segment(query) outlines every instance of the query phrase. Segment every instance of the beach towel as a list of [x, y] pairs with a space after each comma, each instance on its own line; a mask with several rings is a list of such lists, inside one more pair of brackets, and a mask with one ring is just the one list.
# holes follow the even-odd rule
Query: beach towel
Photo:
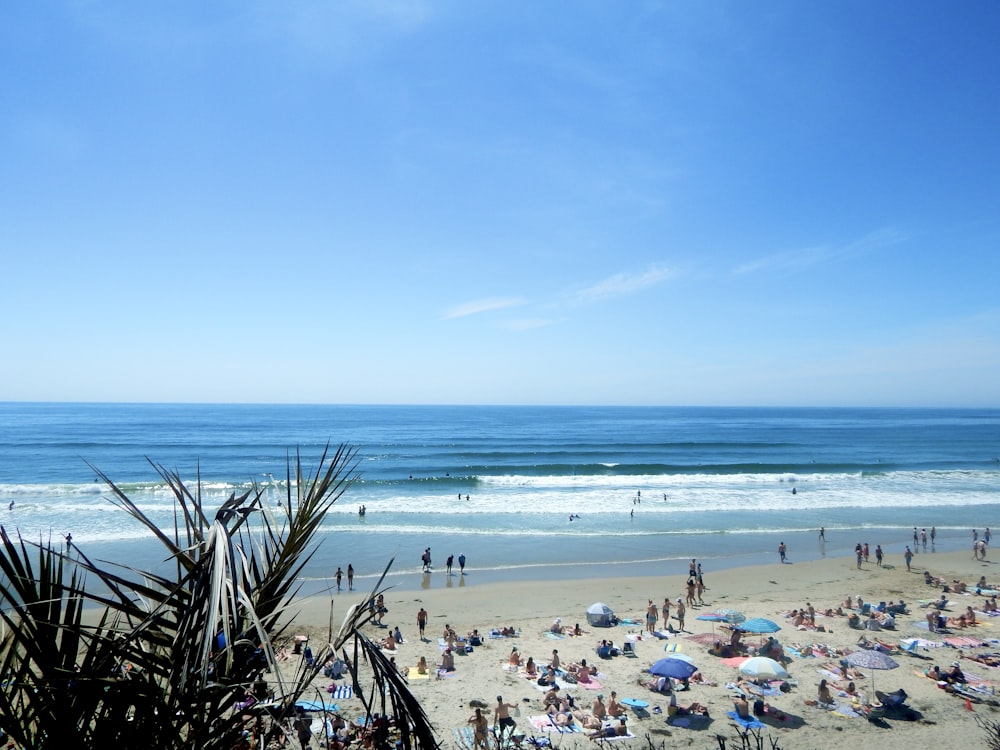
[[453, 731], [453, 735], [458, 746], [466, 750], [470, 750], [475, 747], [474, 730], [471, 726], [469, 726], [455, 728]]
[[712, 646], [718, 640], [720, 640], [720, 636], [712, 633], [701, 633], [699, 634], [685, 636], [686, 639], [703, 645]]
[[921, 638], [905, 638], [900, 640], [900, 645], [903, 650], [912, 653], [915, 649], [920, 648], [926, 649], [943, 647], [944, 643], [942, 642], [929, 640]]
[[747, 719], [741, 718], [735, 710], [734, 711], [730, 711], [726, 714], [745, 730], [766, 728], [766, 725], [755, 718], [752, 717]]
[[619, 620], [619, 625], [628, 626], [635, 626], [640, 625], [645, 623], [639, 620], [626, 618]]
[[429, 679], [429, 671], [422, 674], [418, 673], [417, 667], [409, 667], [407, 670], [407, 675], [406, 675], [409, 680], [414, 680]]
[[545, 631], [545, 636], [550, 639], [555, 640], [561, 640], [566, 638], [566, 635], [559, 633], [555, 633], [549, 630], [550, 631]]
[[957, 648], [975, 648], [983, 646], [984, 642], [982, 640], [966, 636], [951, 636], [944, 639], [944, 642], [948, 645]]
[[752, 683], [744, 683], [743, 687], [749, 692], [760, 697], [774, 697], [783, 694], [779, 687], [765, 686], [756, 685]]
[[845, 718], [858, 718], [862, 716], [862, 714], [853, 708], [852, 704], [842, 703], [837, 705], [832, 709], [832, 713]]
[[595, 679], [591, 678], [588, 682], [577, 682], [577, 686], [587, 690], [600, 690], [602, 687], [601, 683]]
[[626, 729], [626, 734], [620, 735], [615, 732], [615, 728], [613, 724], [606, 721], [602, 727], [602, 734], [594, 738], [603, 741], [614, 742], [612, 741], [632, 739], [636, 736]]
[[331, 712], [338, 711], [339, 709], [338, 705], [333, 703], [326, 703], [318, 701], [300, 700], [295, 703], [296, 708], [301, 708], [308, 712], [320, 712], [324, 711]]
[[569, 726], [560, 726], [554, 723], [552, 719], [549, 715], [542, 715], [529, 717], [529, 721], [535, 729], [545, 732], [564, 734], [577, 733], [582, 733], [582, 729], [579, 725], [575, 723]]
[[671, 642], [664, 645], [664, 651], [670, 653], [681, 652], [681, 645], [675, 642]]
[[340, 700], [346, 700], [353, 697], [353, 687], [347, 684], [339, 685], [332, 684], [325, 690], [330, 694], [333, 699]]

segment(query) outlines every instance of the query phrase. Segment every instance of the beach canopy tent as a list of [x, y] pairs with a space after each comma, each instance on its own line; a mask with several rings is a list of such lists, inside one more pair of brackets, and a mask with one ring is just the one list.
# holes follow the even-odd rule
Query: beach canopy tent
[[586, 614], [587, 621], [590, 626], [601, 627], [610, 627], [614, 626], [617, 620], [612, 609], [603, 603], [597, 602], [588, 607]]

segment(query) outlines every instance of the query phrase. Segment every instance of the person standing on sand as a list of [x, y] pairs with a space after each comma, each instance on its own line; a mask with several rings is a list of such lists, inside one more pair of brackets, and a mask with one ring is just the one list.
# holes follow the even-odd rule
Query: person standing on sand
[[782, 540], [778, 547], [778, 550], [780, 561], [783, 565], [786, 561], [786, 557], [787, 549], [785, 544]]
[[825, 527], [821, 527], [818, 536], [820, 542], [825, 542]]
[[422, 606], [417, 614], [417, 621], [419, 633], [421, 641], [425, 641], [425, 630], [428, 618], [428, 614]]
[[464, 575], [464, 570], [466, 562], [466, 556], [462, 552], [458, 558], [460, 570], [461, 575]]
[[337, 591], [341, 591], [341, 585], [343, 573], [342, 569], [338, 565], [335, 575]]
[[352, 564], [348, 564], [347, 577], [349, 588], [349, 590], [353, 590], [354, 570]]
[[670, 610], [671, 604], [669, 597], [665, 597], [664, 600], [661, 613], [663, 618], [664, 625], [663, 627], [665, 631], [669, 631], [670, 627]]
[[489, 746], [488, 739], [488, 723], [486, 717], [482, 712], [483, 709], [476, 707], [474, 716], [469, 719], [468, 723], [473, 725], [474, 735], [474, 748], [480, 748], [483, 750], [488, 750]]
[[913, 557], [913, 553], [908, 545], [904, 553], [904, 557], [908, 573], [911, 570], [911, 562]]
[[876, 563], [878, 567], [882, 567], [883, 559], [883, 552], [880, 544], [877, 543], [875, 553], [876, 559]]
[[936, 527], [932, 526], [930, 533], [930, 538], [932, 546], [934, 545], [936, 537]]
[[509, 710], [517, 708], [516, 704], [512, 704], [504, 702], [502, 696], [497, 696], [497, 704], [495, 708], [494, 719], [494, 725], [498, 727], [501, 740], [508, 726], [512, 735], [517, 724], [510, 715]]
[[686, 607], [681, 598], [678, 598], [676, 604], [676, 617], [678, 621], [680, 631], [685, 631], [685, 622]]
[[656, 606], [652, 600], [648, 600], [646, 615], [646, 631], [651, 634], [654, 632], [656, 623], [658, 618], [658, 614]]
[[446, 567], [447, 575], [450, 576], [452, 575], [452, 570], [454, 558], [454, 555], [449, 555], [446, 561]]

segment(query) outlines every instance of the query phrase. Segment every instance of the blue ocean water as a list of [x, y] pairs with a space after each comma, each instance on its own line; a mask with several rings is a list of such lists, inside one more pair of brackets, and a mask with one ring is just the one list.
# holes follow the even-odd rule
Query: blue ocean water
[[[392, 583], [402, 587], [465, 585], [500, 579], [684, 573], [691, 556], [700, 559], [707, 570], [775, 560], [777, 544], [786, 542], [792, 561], [850, 553], [858, 541], [882, 544], [890, 558], [912, 542], [912, 527], [937, 528], [936, 550], [970, 547], [972, 529], [991, 526], [1000, 516], [1000, 409], [935, 409], [220, 405], [0, 403], [0, 524], [29, 538], [71, 535], [92, 556], [149, 567], [160, 563], [161, 548], [113, 505], [88, 464], [101, 469], [163, 524], [172, 524], [172, 499], [146, 458], [176, 470], [193, 484], [199, 471], [210, 506], [257, 482], [276, 503], [283, 497], [286, 459], [297, 451], [313, 467], [327, 442], [357, 447], [359, 480], [325, 520], [321, 550], [305, 573], [308, 585], [324, 588], [337, 566], [354, 565], [361, 582], [378, 575], [393, 556]], [[442, 573], [446, 556], [466, 554], [468, 576], [449, 578]], [[418, 558], [431, 546], [436, 572], [423, 577]], [[825, 526], [827, 542], [818, 543], [818, 527]]]

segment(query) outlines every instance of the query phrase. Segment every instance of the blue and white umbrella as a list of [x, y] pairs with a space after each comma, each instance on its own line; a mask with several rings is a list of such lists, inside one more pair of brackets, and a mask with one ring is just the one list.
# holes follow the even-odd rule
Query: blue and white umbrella
[[781, 628], [778, 624], [770, 620], [763, 618], [753, 618], [743, 622], [736, 626], [740, 631], [756, 634], [761, 634], [778, 632]]
[[787, 671], [779, 662], [767, 657], [762, 657], [758, 656], [749, 658], [740, 664], [739, 669], [740, 673], [754, 679], [762, 679], [766, 680], [779, 679], [786, 679], [789, 675]]

